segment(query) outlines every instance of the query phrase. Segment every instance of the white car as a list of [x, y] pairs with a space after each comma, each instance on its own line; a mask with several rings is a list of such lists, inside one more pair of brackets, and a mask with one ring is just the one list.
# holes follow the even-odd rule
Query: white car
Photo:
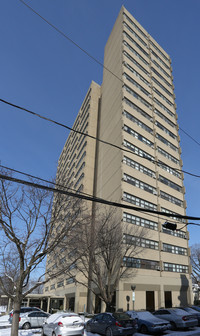
[[19, 328], [25, 329], [29, 329], [33, 327], [41, 327], [50, 315], [50, 314], [47, 313], [42, 311], [31, 311], [33, 312], [21, 313], [20, 312], [19, 321]]
[[83, 336], [84, 334], [84, 323], [82, 319], [78, 314], [72, 313], [55, 313], [49, 317], [43, 325], [42, 334], [42, 336], [72, 336], [77, 335]]

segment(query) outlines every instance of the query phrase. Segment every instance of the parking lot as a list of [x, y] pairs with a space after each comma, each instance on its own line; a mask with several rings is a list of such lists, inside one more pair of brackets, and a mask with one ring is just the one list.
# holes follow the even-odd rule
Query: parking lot
[[[200, 327], [196, 327], [186, 331], [167, 331], [162, 334], [164, 335], [183, 336], [200, 336]], [[6, 315], [1, 317], [0, 318], [0, 336], [10, 336], [11, 332], [11, 330], [10, 326], [8, 322], [8, 315]], [[19, 336], [41, 336], [41, 328], [36, 328], [38, 329], [20, 330], [19, 331]], [[100, 336], [99, 334], [89, 333], [91, 332], [84, 331], [84, 336]], [[141, 336], [142, 334], [138, 332], [133, 335], [135, 336]]]

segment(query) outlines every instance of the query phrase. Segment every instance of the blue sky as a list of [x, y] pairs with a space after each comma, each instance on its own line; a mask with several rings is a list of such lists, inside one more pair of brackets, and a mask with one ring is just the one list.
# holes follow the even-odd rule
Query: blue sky
[[[179, 126], [199, 142], [200, 110], [199, 106], [200, 86], [200, 22], [199, 18], [200, 10], [200, 0], [194, 0], [78, 0], [26, 0], [28, 4], [101, 62], [103, 63], [104, 47], [122, 5], [124, 5], [139, 22], [171, 56], [173, 72]], [[18, 0], [0, 0], [0, 39], [1, 43], [0, 62], [0, 98], [4, 99], [56, 120], [71, 127], [92, 79], [101, 85], [103, 69], [76, 47], [60, 35], [34, 14]], [[65, 129], [33, 117], [23, 112], [0, 103], [1, 126], [0, 130], [0, 160], [3, 165], [33, 174], [48, 179], [55, 176], [57, 161], [67, 137], [68, 133]], [[180, 131], [184, 170], [200, 175], [200, 146], [193, 141]], [[185, 174], [185, 180], [187, 207], [187, 215], [200, 217], [199, 204], [200, 180]], [[198, 243], [200, 227], [189, 226], [191, 240], [190, 244]]]

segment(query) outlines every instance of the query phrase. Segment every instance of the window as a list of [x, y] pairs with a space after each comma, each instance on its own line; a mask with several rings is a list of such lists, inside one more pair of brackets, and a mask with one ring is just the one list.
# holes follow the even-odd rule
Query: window
[[142, 87], [144, 86], [142, 86], [135, 81], [135, 80], [125, 73], [123, 73], [124, 77], [141, 91], [146, 95], [149, 97], [152, 95], [147, 91], [147, 90]]
[[50, 286], [50, 290], [55, 289], [55, 284], [53, 284]]
[[169, 79], [170, 77], [170, 75], [159, 65], [161, 64], [159, 64], [151, 57], [152, 62], [165, 74], [165, 77], [166, 75]]
[[140, 156], [144, 158], [154, 162], [154, 157], [150, 155], [144, 151], [139, 148], [135, 146], [129, 142], [125, 140], [124, 139], [123, 145], [135, 153], [135, 154]]
[[59, 288], [64, 286], [64, 281], [60, 281], [59, 283], [58, 281], [57, 288]]
[[159, 111], [156, 109], [155, 108], [154, 112], [167, 123], [168, 123], [171, 127], [176, 128], [176, 125], [164, 115]]
[[85, 162], [83, 162], [81, 166], [77, 172], [75, 176], [75, 178], [79, 175], [80, 171], [85, 167]]
[[146, 65], [150, 64], [134, 49], [124, 40], [123, 43], [132, 53], [136, 56]]
[[140, 198], [137, 197], [126, 192], [124, 192], [123, 195], [123, 200], [127, 202], [131, 203], [137, 206], [147, 209], [155, 210], [156, 212], [157, 208], [157, 205]]
[[188, 273], [188, 266], [184, 265], [175, 264], [169, 263], [165, 263], [165, 262], [163, 263], [164, 271], [174, 272], [181, 273]]
[[[147, 75], [149, 76], [149, 72], [142, 66], [133, 58], [125, 51], [123, 51], [123, 54], [133, 63], [143, 72]], [[124, 61], [124, 65], [128, 67], [130, 71], [132, 71], [131, 69], [135, 70], [131, 67], [125, 62]], [[150, 85], [149, 82], [148, 85]]]
[[162, 207], [161, 210], [163, 212], [168, 213], [174, 215], [172, 218], [171, 216], [171, 218], [180, 222], [186, 223], [186, 219], [182, 218], [179, 218], [175, 215], [178, 215], [178, 213], [172, 212], [172, 211]]
[[153, 178], [155, 178], [155, 172], [154, 172], [151, 170], [140, 164], [125, 156], [124, 155], [123, 162], [124, 163], [129, 166]]
[[82, 173], [78, 179], [74, 186], [75, 189], [77, 186], [84, 177], [84, 173]]
[[91, 88], [90, 88], [87, 94], [87, 96], [86, 96], [84, 101], [81, 107], [81, 110], [84, 110], [85, 109], [85, 105], [88, 104], [88, 100], [89, 102], [91, 98], [90, 94], [91, 92]]
[[164, 86], [154, 77], [152, 77], [152, 80], [164, 91], [170, 96], [173, 97], [173, 94], [164, 87], [166, 86]]
[[174, 254], [187, 255], [187, 250], [188, 249], [184, 248], [177, 246], [171, 245], [169, 244], [163, 243], [163, 251], [166, 252], [172, 253]]
[[157, 147], [158, 153], [159, 153], [165, 157], [173, 162], [173, 163], [178, 164], [179, 164], [179, 160], [177, 159], [173, 156], [161, 148], [159, 147]]
[[168, 61], [169, 61], [168, 57], [166, 57], [166, 55], [154, 44], [151, 40], [150, 43], [162, 56], [162, 58], [163, 56], [165, 60]]
[[150, 105], [145, 99], [144, 99], [134, 91], [128, 87], [128, 86], [124, 84], [124, 86], [123, 86], [128, 93], [132, 95], [132, 96], [138, 100], [143, 104], [150, 109], [152, 109], [151, 103]]
[[71, 278], [66, 279], [66, 284], [71, 284], [75, 282], [75, 278], [73, 277], [69, 277]]
[[176, 190], [179, 192], [183, 191], [182, 190], [182, 187], [171, 181], [165, 178], [164, 176], [160, 175], [159, 177], [159, 181]]
[[166, 112], [171, 116], [175, 118], [175, 114], [169, 110], [166, 106], [161, 103], [158, 99], [154, 97], [153, 100]]
[[138, 133], [131, 128], [126, 125], [124, 125], [124, 131], [125, 131], [131, 135], [135, 138], [144, 143], [152, 148], [154, 148], [154, 143], [149, 140], [141, 135], [141, 134]]
[[123, 262], [125, 267], [138, 268], [145, 269], [158, 270], [159, 268], [159, 262], [157, 261], [143, 259], [128, 257], [125, 256], [123, 259]]
[[164, 170], [177, 177], [180, 179], [181, 179], [181, 174], [177, 171], [174, 169], [170, 167], [164, 163], [162, 161], [158, 160], [158, 166]]
[[154, 93], [155, 91], [157, 95], [158, 94], [168, 105], [173, 106], [174, 106], [174, 103], [173, 103], [166, 98], [161, 92], [154, 87], [153, 89]]
[[126, 222], [150, 229], [158, 231], [158, 224], [156, 222], [148, 220], [147, 219], [132, 215], [132, 214], [124, 212], [123, 215], [123, 221]]
[[158, 127], [167, 134], [174, 139], [177, 139], [177, 136], [173, 133], [170, 131], [160, 123], [157, 121], [156, 120], [155, 125]]
[[86, 151], [85, 150], [78, 162], [76, 166], [76, 168], [78, 168], [81, 162], [86, 155]]
[[178, 147], [177, 147], [174, 145], [169, 141], [163, 137], [159, 134], [157, 132], [156, 137], [156, 138], [162, 142], [166, 145], [168, 146], [175, 151], [178, 152]]
[[147, 37], [143, 31], [128, 17], [125, 13], [123, 13], [124, 17], [129, 21], [134, 28], [135, 29], [139, 31], [137, 32], [140, 32], [146, 39]]
[[161, 58], [151, 49], [150, 49], [152, 53], [165, 67], [169, 70], [170, 70], [170, 67], [161, 59], [163, 58]]
[[149, 57], [149, 53], [144, 50], [131, 36], [124, 31], [123, 30], [123, 34], [127, 37], [126, 38], [132, 42], [145, 56]]
[[183, 207], [183, 200], [182, 202], [179, 198], [178, 200], [177, 198], [170, 195], [162, 191], [160, 191], [160, 197], [178, 206]]
[[125, 181], [130, 184], [134, 185], [134, 186], [139, 188], [143, 190], [153, 194], [156, 195], [157, 195], [157, 193], [156, 188], [152, 187], [152, 186], [141, 181], [136, 179], [133, 177], [124, 173], [124, 181]]
[[162, 232], [166, 234], [173, 235], [173, 236], [181, 238], [186, 239], [186, 233], [183, 231], [174, 231], [164, 228], [162, 228]]
[[148, 86], [150, 87], [150, 83], [142, 76], [134, 69], [127, 63], [125, 62], [123, 62], [123, 65], [129, 70], [137, 77], [142, 81]]
[[146, 239], [138, 237], [132, 235], [124, 234], [123, 239], [124, 243], [126, 244], [138, 246], [146, 248], [154, 249], [158, 250], [159, 245], [158, 242], [151, 240]]
[[147, 119], [151, 121], [153, 121], [152, 117], [147, 113], [140, 108], [136, 105], [130, 101], [130, 100], [125, 97], [124, 98], [124, 102], [136, 111], [141, 115]]
[[172, 87], [172, 85], [158, 72], [155, 68], [151, 67], [151, 69], [162, 81], [170, 87]]
[[145, 47], [147, 47], [147, 43], [141, 38], [140, 37], [137, 33], [134, 33], [136, 32], [132, 30], [129, 25], [125, 22], [123, 22], [124, 26], [139, 40]]
[[87, 142], [86, 140], [79, 152], [77, 156], [77, 161], [83, 151], [87, 144]]
[[125, 114], [125, 117], [135, 123], [140, 127], [146, 131], [151, 134], [153, 133], [153, 129], [152, 129], [142, 122], [136, 118], [131, 114], [128, 112], [124, 110], [123, 113], [124, 116]]

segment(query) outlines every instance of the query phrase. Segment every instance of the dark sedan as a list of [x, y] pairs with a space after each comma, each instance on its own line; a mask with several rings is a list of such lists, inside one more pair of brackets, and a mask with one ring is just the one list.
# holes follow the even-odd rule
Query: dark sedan
[[131, 317], [136, 316], [138, 320], [138, 330], [143, 334], [152, 333], [153, 335], [162, 333], [167, 330], [170, 329], [171, 329], [171, 327], [170, 323], [155, 316], [149, 312], [147, 311], [133, 312], [135, 311], [129, 311], [127, 312]]
[[198, 325], [200, 326], [200, 310], [199, 312], [191, 307], [180, 307], [181, 309], [189, 313], [189, 314], [194, 316], [198, 321]]
[[131, 335], [135, 333], [137, 329], [137, 321], [129, 316], [128, 314], [121, 312], [118, 312], [114, 313], [102, 313], [97, 315], [91, 319], [86, 323], [86, 331], [101, 334], [108, 336], [121, 335]]

